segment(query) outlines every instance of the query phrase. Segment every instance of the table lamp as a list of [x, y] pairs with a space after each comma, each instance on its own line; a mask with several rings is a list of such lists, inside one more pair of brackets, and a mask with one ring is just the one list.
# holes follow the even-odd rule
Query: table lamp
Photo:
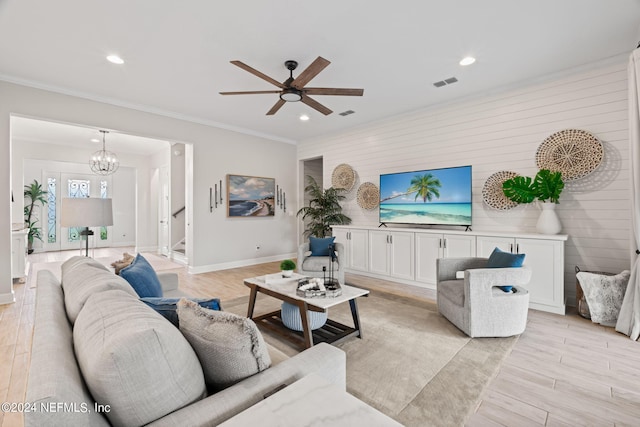
[[113, 226], [112, 199], [108, 198], [63, 198], [61, 206], [61, 225], [65, 227], [86, 227], [79, 235], [86, 236], [85, 255], [88, 257], [89, 236], [95, 233], [88, 227], [103, 226]]

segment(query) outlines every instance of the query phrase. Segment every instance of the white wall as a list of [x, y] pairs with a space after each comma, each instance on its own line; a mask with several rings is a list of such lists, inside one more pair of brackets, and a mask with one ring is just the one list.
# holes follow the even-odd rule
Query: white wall
[[535, 205], [522, 205], [507, 212], [495, 211], [482, 202], [482, 187], [489, 176], [498, 171], [507, 170], [530, 176], [536, 173], [535, 155], [537, 148], [546, 137], [560, 130], [574, 128], [589, 131], [602, 141], [605, 148], [605, 158], [599, 169], [587, 178], [567, 185], [561, 197], [558, 212], [563, 225], [562, 233], [569, 235], [565, 260], [565, 293], [570, 299], [575, 297], [575, 266], [585, 269], [617, 272], [630, 267], [629, 245], [630, 223], [626, 60], [621, 59], [614, 65], [602, 65], [590, 71], [578, 71], [568, 76], [506, 92], [404, 115], [339, 134], [301, 142], [298, 147], [298, 159], [324, 156], [324, 186], [329, 186], [332, 172], [339, 163], [348, 163], [357, 171], [358, 179], [345, 204], [345, 211], [357, 225], [378, 224], [378, 210], [364, 211], [358, 207], [355, 198], [358, 185], [367, 181], [378, 184], [380, 174], [393, 172], [466, 165], [473, 165], [473, 229], [535, 232], [535, 224], [539, 213]]
[[[12, 114], [114, 130], [119, 132], [174, 142], [193, 143], [193, 160], [188, 163], [188, 170], [193, 172], [193, 209], [188, 215], [190, 243], [194, 248], [189, 260], [192, 271], [202, 271], [284, 257], [295, 253], [295, 218], [277, 210], [275, 217], [265, 218], [227, 219], [225, 208], [209, 212], [209, 188], [229, 173], [273, 177], [278, 185], [287, 189], [289, 206], [296, 206], [296, 148], [292, 145], [273, 141], [258, 137], [132, 109], [0, 81], [0, 161], [4, 162], [4, 167], [0, 167], [0, 199], [10, 200], [11, 165], [10, 118]], [[11, 250], [10, 243], [11, 203], [0, 204], [0, 303], [11, 297]], [[137, 197], [140, 218], [149, 218], [151, 209], [157, 213], [157, 207], [139, 201], [152, 199], [150, 194], [140, 194], [140, 188]], [[139, 224], [136, 232], [138, 236], [157, 228], [155, 223]], [[256, 243], [262, 244], [259, 252], [255, 248]]]

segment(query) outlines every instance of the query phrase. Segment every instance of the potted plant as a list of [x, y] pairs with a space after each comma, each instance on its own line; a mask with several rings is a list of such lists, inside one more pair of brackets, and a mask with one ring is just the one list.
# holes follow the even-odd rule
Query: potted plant
[[323, 190], [317, 183], [313, 177], [307, 176], [308, 185], [305, 188], [305, 192], [310, 196], [309, 205], [301, 208], [297, 213], [297, 216], [302, 216], [302, 219], [308, 221], [304, 233], [305, 237], [314, 236], [320, 238], [331, 236], [332, 232], [331, 225], [345, 225], [351, 223], [351, 218], [343, 214], [340, 201], [345, 199], [344, 193], [344, 189], [331, 187]]
[[34, 182], [29, 185], [24, 185], [24, 197], [30, 201], [28, 203], [24, 208], [25, 226], [29, 229], [27, 237], [28, 241], [28, 252], [30, 255], [33, 251], [33, 240], [36, 238], [42, 241], [41, 228], [36, 226], [38, 219], [34, 217], [33, 212], [35, 207], [39, 202], [43, 207], [47, 202], [46, 197], [47, 191], [42, 190], [42, 186], [36, 179]]
[[296, 267], [296, 265], [294, 261], [290, 259], [286, 259], [281, 262], [280, 267], [281, 268], [283, 277], [291, 277]]
[[537, 200], [541, 202], [542, 212], [538, 220], [537, 227], [538, 232], [545, 234], [558, 234], [562, 227], [555, 211], [555, 205], [559, 203], [559, 198], [564, 188], [561, 172], [557, 171], [553, 172], [546, 169], [540, 169], [534, 178], [519, 176], [506, 180], [503, 184], [503, 191], [506, 197], [517, 203], [531, 203]]

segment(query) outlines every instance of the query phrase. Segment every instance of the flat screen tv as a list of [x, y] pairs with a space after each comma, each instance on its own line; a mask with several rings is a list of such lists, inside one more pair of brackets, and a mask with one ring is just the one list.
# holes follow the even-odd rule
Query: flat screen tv
[[456, 167], [387, 174], [380, 175], [380, 191], [379, 222], [387, 224], [451, 225], [462, 226], [471, 226], [472, 218], [472, 166], [467, 166]]

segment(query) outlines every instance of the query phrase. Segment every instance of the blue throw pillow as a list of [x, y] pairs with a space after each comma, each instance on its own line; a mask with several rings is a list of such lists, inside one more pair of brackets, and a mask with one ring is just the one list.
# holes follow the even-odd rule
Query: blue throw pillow
[[124, 278], [132, 287], [141, 298], [148, 297], [162, 297], [163, 295], [161, 285], [156, 273], [146, 259], [142, 255], [138, 254], [132, 263], [120, 271], [120, 276]]
[[[177, 311], [177, 305], [181, 298], [164, 298], [150, 297], [148, 298], [140, 298], [140, 300], [160, 314], [177, 327], [179, 328], [179, 321]], [[221, 311], [220, 299], [216, 298], [205, 299], [203, 298], [186, 298], [197, 303], [202, 307], [212, 310]]]
[[[486, 268], [507, 268], [522, 267], [525, 258], [525, 254], [513, 254], [509, 252], [505, 252], [496, 247], [491, 254], [489, 258], [487, 263]], [[499, 286], [505, 292], [511, 292], [513, 286]]]
[[312, 252], [311, 256], [330, 256], [331, 253], [330, 248], [334, 243], [335, 237], [322, 238], [310, 237], [310, 251]]

